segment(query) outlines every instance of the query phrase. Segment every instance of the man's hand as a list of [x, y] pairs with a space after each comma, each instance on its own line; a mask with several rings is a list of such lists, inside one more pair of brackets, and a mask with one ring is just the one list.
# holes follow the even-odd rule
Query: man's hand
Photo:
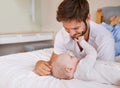
[[39, 75], [42, 76], [48, 75], [51, 74], [51, 68], [52, 68], [49, 63], [50, 62], [40, 60], [40, 61], [37, 62], [35, 66], [34, 72]]

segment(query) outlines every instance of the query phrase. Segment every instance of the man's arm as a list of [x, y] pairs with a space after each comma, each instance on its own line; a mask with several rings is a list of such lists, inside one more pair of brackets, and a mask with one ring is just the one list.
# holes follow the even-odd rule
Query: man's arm
[[50, 60], [49, 62], [50, 66], [55, 60], [58, 55], [53, 52]]
[[41, 60], [36, 63], [34, 70], [35, 73], [41, 76], [43, 76], [51, 74], [51, 67], [52, 69], [51, 64], [55, 59], [56, 56], [57, 58], [57, 53], [56, 55], [53, 51], [51, 58], [50, 57], [50, 61], [45, 61]]
[[53, 52], [49, 61], [43, 61], [41, 60], [36, 63], [34, 71], [36, 72], [34, 73], [38, 73], [37, 74], [42, 76], [51, 74], [51, 70], [52, 66], [51, 68], [51, 63], [54, 61], [56, 56], [61, 53], [66, 51], [64, 44], [64, 40], [61, 29], [56, 35], [54, 43], [54, 52]]
[[112, 37], [109, 39], [105, 39], [104, 42], [103, 42], [100, 44], [98, 50], [97, 48], [98, 54], [97, 59], [107, 61], [114, 61], [115, 52], [114, 45], [114, 39]]

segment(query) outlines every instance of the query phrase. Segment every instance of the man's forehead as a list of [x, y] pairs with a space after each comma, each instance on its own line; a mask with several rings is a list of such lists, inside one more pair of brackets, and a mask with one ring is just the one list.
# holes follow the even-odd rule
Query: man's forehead
[[64, 27], [72, 27], [80, 25], [82, 22], [72, 21], [70, 21], [66, 22], [68, 21], [64, 21], [62, 22]]

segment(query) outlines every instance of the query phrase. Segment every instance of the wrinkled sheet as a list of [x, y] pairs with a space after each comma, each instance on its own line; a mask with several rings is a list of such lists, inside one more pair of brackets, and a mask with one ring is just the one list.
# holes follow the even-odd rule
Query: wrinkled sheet
[[54, 49], [50, 48], [48, 49], [44, 49], [30, 52], [26, 52], [22, 53], [8, 55], [2, 56], [0, 58], [0, 88], [119, 88], [119, 87], [112, 85], [101, 84], [96, 82], [84, 81], [75, 79], [69, 80], [60, 80], [53, 77], [49, 75], [50, 76], [40, 76], [36, 75], [33, 71], [35, 64], [38, 60], [49, 60], [50, 57], [53, 50]]

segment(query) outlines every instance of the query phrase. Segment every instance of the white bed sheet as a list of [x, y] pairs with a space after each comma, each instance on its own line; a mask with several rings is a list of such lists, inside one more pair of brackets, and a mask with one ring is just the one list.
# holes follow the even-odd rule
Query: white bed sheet
[[27, 52], [23, 53], [14, 54], [3, 56], [0, 57], [0, 88], [118, 88], [117, 86], [111, 85], [102, 84], [95, 82], [91, 82], [74, 79], [72, 80], [60, 80], [55, 78], [51, 76], [40, 76], [36, 75], [33, 71], [34, 66], [37, 61], [41, 59], [42, 60], [48, 60], [51, 55], [51, 54], [53, 50], [52, 48], [48, 48], [50, 49], [45, 49], [31, 52]]

